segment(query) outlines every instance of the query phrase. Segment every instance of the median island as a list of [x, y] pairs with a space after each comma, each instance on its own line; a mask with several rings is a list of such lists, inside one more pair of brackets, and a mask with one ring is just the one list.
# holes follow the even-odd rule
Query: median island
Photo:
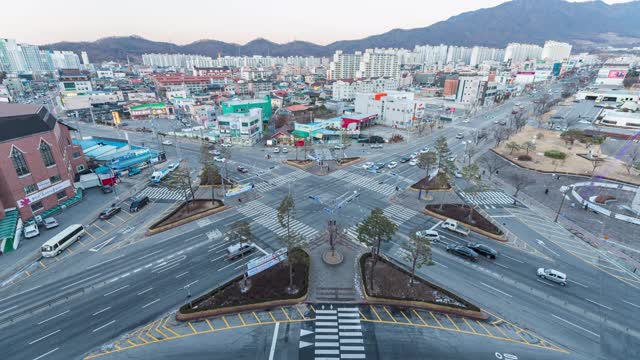
[[[180, 321], [186, 321], [227, 314], [295, 304], [305, 301], [308, 293], [309, 279], [309, 269], [310, 261], [309, 256], [303, 249], [295, 249], [290, 251], [288, 258], [265, 270], [254, 275], [249, 278], [250, 285], [246, 286], [243, 274], [182, 306], [176, 314], [176, 319]], [[291, 261], [292, 271], [292, 278], [290, 279], [289, 261]]]

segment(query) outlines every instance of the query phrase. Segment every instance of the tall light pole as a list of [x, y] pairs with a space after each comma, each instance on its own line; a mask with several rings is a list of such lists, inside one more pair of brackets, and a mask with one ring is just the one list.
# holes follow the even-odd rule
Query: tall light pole
[[556, 224], [558, 221], [558, 220], [562, 207], [566, 197], [566, 195], [569, 191], [569, 188], [563, 188], [565, 189], [561, 189], [562, 195], [562, 197], [561, 202], [556, 214], [554, 221]]

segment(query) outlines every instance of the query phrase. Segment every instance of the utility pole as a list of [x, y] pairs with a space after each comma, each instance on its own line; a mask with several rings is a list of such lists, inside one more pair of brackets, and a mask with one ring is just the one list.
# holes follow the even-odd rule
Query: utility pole
[[562, 191], [562, 197], [561, 202], [556, 214], [554, 221], [556, 224], [558, 221], [559, 215], [566, 197], [566, 193], [568, 192], [568, 189], [564, 190], [566, 191]]

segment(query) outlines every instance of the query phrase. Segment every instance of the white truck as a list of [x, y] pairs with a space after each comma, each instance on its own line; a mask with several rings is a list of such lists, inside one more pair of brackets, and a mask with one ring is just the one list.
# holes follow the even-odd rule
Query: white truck
[[179, 162], [175, 162], [169, 164], [164, 168], [160, 170], [154, 171], [151, 176], [151, 182], [158, 183], [171, 172], [176, 169], [179, 165]]
[[448, 218], [441, 225], [441, 227], [460, 234], [466, 236], [470, 233], [470, 230], [458, 222], [458, 221]]
[[100, 186], [101, 184], [100, 180], [97, 174], [93, 173], [88, 174], [80, 175], [79, 181], [73, 184], [76, 188], [87, 189]]

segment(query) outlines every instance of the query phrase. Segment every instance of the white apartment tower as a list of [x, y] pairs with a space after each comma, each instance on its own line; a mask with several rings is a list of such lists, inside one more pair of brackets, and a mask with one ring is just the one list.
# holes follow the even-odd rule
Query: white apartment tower
[[542, 47], [537, 45], [529, 44], [514, 43], [510, 43], [505, 50], [504, 61], [505, 62], [511, 61], [513, 63], [520, 63], [529, 60], [540, 59], [542, 52]]
[[571, 53], [572, 45], [567, 43], [560, 42], [554, 41], [546, 41], [543, 48], [541, 57], [545, 60], [558, 61], [568, 59]]
[[337, 50], [333, 56], [333, 60], [330, 64], [330, 73], [329, 71], [330, 79], [328, 80], [350, 79], [355, 78], [360, 68], [360, 63], [362, 59], [362, 53], [358, 51], [353, 54], [344, 54], [342, 50]]
[[356, 78], [364, 79], [382, 77], [389, 77], [395, 79], [399, 78], [400, 70], [400, 60], [394, 49], [367, 49], [362, 56], [359, 66], [359, 69], [356, 73]]
[[505, 50], [503, 49], [492, 48], [476, 46], [472, 48], [471, 53], [469, 65], [474, 66], [481, 64], [485, 61], [494, 61], [501, 62], [503, 59], [505, 54]]

